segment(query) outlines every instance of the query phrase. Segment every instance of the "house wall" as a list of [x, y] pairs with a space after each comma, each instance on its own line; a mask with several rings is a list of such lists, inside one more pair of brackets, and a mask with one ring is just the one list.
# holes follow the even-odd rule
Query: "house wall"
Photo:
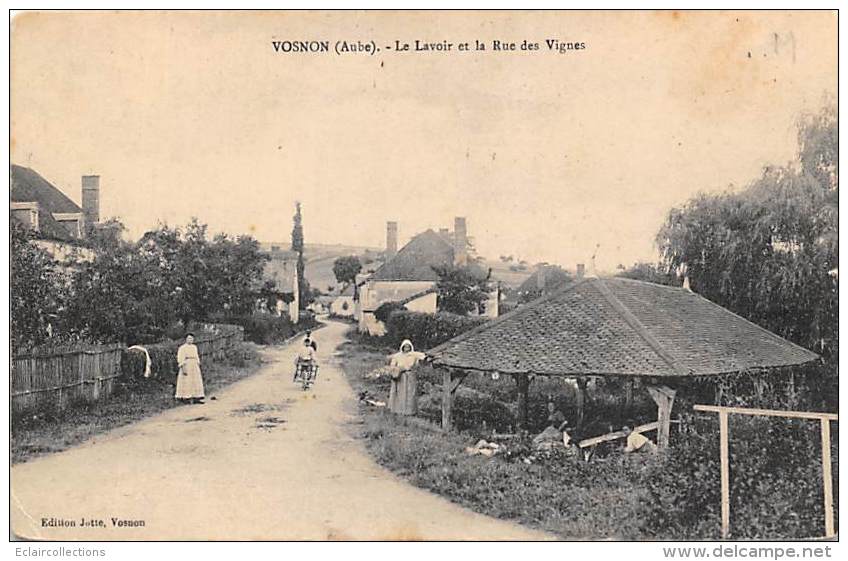
[[383, 303], [394, 301], [399, 301], [429, 289], [435, 286], [435, 281], [369, 281], [360, 292], [363, 312], [373, 312]]
[[[355, 314], [355, 303], [352, 296], [338, 296], [332, 303], [330, 308], [331, 314], [342, 317], [353, 317]], [[344, 304], [348, 304], [345, 310]]]
[[433, 292], [406, 303], [405, 306], [409, 311], [434, 314], [437, 310], [437, 293]]
[[363, 333], [367, 333], [374, 336], [382, 336], [386, 334], [386, 328], [384, 324], [376, 319], [373, 312], [368, 312], [362, 311], [359, 320], [358, 330]]
[[[360, 291], [361, 311], [359, 315], [359, 331], [378, 336], [385, 334], [385, 326], [374, 317], [374, 312], [382, 303], [400, 301], [431, 288], [436, 285], [435, 281], [368, 281]], [[435, 312], [435, 305], [434, 305], [431, 313]], [[408, 304], [406, 308], [411, 309]]]

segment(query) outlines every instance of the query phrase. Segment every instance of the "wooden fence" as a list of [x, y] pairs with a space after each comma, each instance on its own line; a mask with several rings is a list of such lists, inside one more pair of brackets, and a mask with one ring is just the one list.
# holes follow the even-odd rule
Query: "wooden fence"
[[[75, 402], [91, 402], [107, 398], [113, 392], [115, 380], [122, 375], [121, 362], [124, 345], [116, 343], [107, 345], [88, 345], [75, 349], [15, 356], [12, 360], [10, 386], [10, 405], [13, 415], [41, 407], [62, 409]], [[202, 361], [211, 362], [222, 359], [228, 351], [243, 340], [243, 327], [224, 324], [206, 324], [198, 327], [195, 343]]]
[[201, 362], [210, 362], [222, 359], [228, 351], [243, 340], [244, 329], [240, 326], [225, 324], [203, 324], [201, 327], [202, 331], [198, 331], [195, 337], [195, 344], [197, 347]]
[[835, 536], [832, 478], [830, 422], [838, 422], [838, 415], [830, 413], [731, 407], [723, 406], [695, 405], [693, 410], [719, 413], [720, 439], [721, 486], [721, 507], [722, 539], [730, 539], [730, 467], [729, 444], [729, 427], [728, 418], [729, 414], [734, 414], [814, 420], [820, 422], [821, 430], [822, 471], [823, 481], [824, 527], [824, 538], [831, 538]]
[[10, 391], [10, 406], [13, 414], [43, 406], [63, 408], [70, 403], [81, 401], [95, 401], [108, 396], [112, 392], [114, 380], [121, 375], [121, 358], [123, 345], [118, 343], [109, 345], [88, 346], [80, 349], [51, 353], [16, 356], [12, 361]]

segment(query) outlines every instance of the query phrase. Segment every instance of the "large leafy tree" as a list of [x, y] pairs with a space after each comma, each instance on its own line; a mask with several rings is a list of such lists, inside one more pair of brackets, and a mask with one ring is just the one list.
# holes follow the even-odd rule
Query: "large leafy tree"
[[185, 322], [209, 320], [217, 313], [242, 314], [251, 312], [256, 296], [261, 293], [261, 278], [266, 257], [259, 250], [259, 243], [249, 236], [231, 237], [220, 233], [209, 241], [206, 226], [194, 218], [184, 229], [162, 225], [147, 233], [136, 243], [128, 243], [114, 237], [97, 244], [95, 259], [78, 263], [73, 283], [73, 295], [64, 314], [66, 330], [92, 339], [104, 341], [148, 342], [160, 339], [169, 327], [179, 321]]
[[488, 279], [470, 267], [463, 267], [452, 265], [442, 265], [444, 266], [433, 267], [439, 278], [437, 282], [438, 298], [438, 307], [440, 311], [462, 314], [466, 314], [481, 310], [484, 304], [489, 299], [488, 288]]
[[621, 271], [615, 276], [659, 284], [673, 286], [681, 286], [681, 281], [678, 276], [671, 271], [661, 263], [657, 264], [646, 262], [638, 262], [627, 269], [620, 265]]
[[45, 251], [31, 242], [31, 232], [12, 218], [10, 225], [10, 328], [12, 351], [16, 352], [44, 342], [49, 336], [61, 305], [64, 292], [64, 285], [53, 260]]
[[664, 262], [670, 271], [688, 274], [693, 290], [755, 322], [799, 344], [835, 359], [838, 340], [837, 317], [838, 219], [838, 141], [835, 109], [827, 109], [820, 114], [801, 120], [799, 128], [799, 155], [796, 163], [787, 167], [769, 168], [745, 190], [714, 195], [699, 195], [680, 208], [672, 209], [657, 237]]
[[346, 285], [354, 285], [354, 299], [358, 298], [358, 288], [356, 284], [356, 276], [362, 271], [362, 264], [360, 260], [357, 256], [345, 256], [335, 259], [333, 266], [333, 272], [337, 281]]

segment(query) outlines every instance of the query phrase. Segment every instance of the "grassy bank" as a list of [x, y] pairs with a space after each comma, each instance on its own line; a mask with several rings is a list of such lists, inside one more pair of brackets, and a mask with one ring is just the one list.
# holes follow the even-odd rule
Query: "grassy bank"
[[[619, 456], [612, 460], [587, 464], [560, 451], [534, 452], [527, 446], [513, 446], [508, 459], [467, 455], [465, 448], [473, 445], [481, 435], [472, 429], [446, 435], [440, 432], [434, 421], [438, 405], [432, 383], [425, 374], [422, 378], [421, 417], [408, 420], [389, 414], [382, 408], [361, 404], [362, 434], [367, 447], [379, 463], [419, 487], [429, 490], [470, 509], [499, 519], [513, 521], [568, 539], [636, 539], [642, 536], [639, 519], [634, 517], [644, 491], [640, 484], [645, 468], [641, 461], [634, 458]], [[386, 349], [357, 340], [346, 343], [341, 349], [342, 364], [349, 381], [357, 393], [365, 393], [384, 402], [388, 395], [389, 381], [384, 379], [367, 379], [364, 374], [386, 363]], [[490, 407], [480, 402], [475, 407], [475, 389], [466, 394], [466, 405], [479, 412]], [[502, 404], [493, 406], [496, 411], [504, 408]]]
[[[419, 416], [408, 420], [360, 402], [361, 436], [372, 455], [382, 465], [417, 486], [480, 513], [545, 531], [564, 539], [671, 539], [720, 539], [720, 512], [717, 423], [714, 418], [686, 417], [683, 430], [674, 430], [672, 448], [662, 455], [624, 455], [611, 445], [587, 463], [560, 449], [535, 451], [526, 438], [505, 441], [507, 452], [490, 458], [465, 452], [481, 438], [490, 438], [493, 430], [508, 431], [514, 422], [514, 390], [507, 381], [471, 375], [457, 392], [455, 414], [459, 431], [445, 435], [438, 430], [440, 391], [438, 374], [425, 367], [419, 373]], [[817, 425], [800, 422], [739, 417], [732, 420], [731, 526], [736, 539], [797, 539], [822, 536], [821, 471]], [[357, 392], [380, 402], [388, 400], [389, 380], [368, 378], [364, 375], [385, 363], [390, 351], [379, 340], [351, 333], [339, 356], [349, 382]], [[559, 380], [538, 382], [530, 404], [531, 428], [543, 423], [547, 399], [569, 401], [572, 391]], [[604, 432], [602, 416], [615, 419], [616, 389], [598, 387], [592, 398], [597, 417], [587, 431]], [[636, 405], [630, 414], [640, 418], [649, 413], [650, 404]], [[834, 438], [831, 454], [838, 469], [838, 438]], [[838, 485], [834, 481], [838, 506]]]
[[[159, 379], [122, 379], [108, 400], [93, 403], [77, 404], [59, 411], [47, 408], [34, 411], [13, 420], [10, 433], [11, 464], [21, 463], [42, 455], [61, 451], [115, 428], [120, 427], [178, 405], [173, 398], [174, 385]], [[207, 398], [214, 395], [217, 391], [254, 373], [261, 365], [258, 347], [251, 343], [242, 343], [227, 359], [202, 367]]]

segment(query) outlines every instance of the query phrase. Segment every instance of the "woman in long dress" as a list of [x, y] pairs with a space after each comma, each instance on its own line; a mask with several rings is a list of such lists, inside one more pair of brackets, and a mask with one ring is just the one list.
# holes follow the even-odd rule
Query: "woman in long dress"
[[195, 403], [202, 403], [205, 396], [198, 349], [194, 343], [194, 334], [187, 334], [185, 343], [179, 347], [177, 354], [177, 361], [179, 368], [176, 386], [175, 398], [181, 401], [185, 401], [189, 400]]
[[389, 410], [400, 415], [415, 415], [417, 411], [417, 375], [413, 368], [425, 357], [424, 353], [416, 352], [410, 340], [404, 340], [401, 344], [399, 352], [394, 354], [390, 358], [391, 374], [392, 378], [388, 406]]

